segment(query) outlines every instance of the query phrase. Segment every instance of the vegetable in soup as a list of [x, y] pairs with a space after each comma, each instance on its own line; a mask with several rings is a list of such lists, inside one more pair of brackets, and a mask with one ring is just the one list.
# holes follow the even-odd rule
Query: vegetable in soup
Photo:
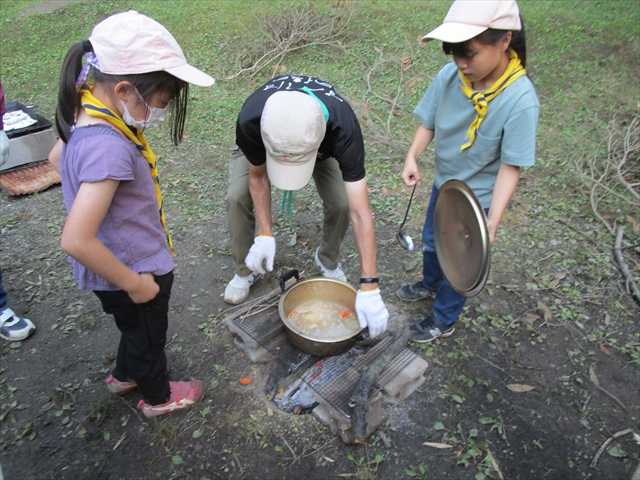
[[290, 312], [288, 316], [289, 324], [299, 333], [321, 340], [340, 338], [351, 335], [359, 329], [359, 323], [356, 315], [348, 309], [340, 305], [325, 301], [313, 301], [308, 303], [303, 303]]

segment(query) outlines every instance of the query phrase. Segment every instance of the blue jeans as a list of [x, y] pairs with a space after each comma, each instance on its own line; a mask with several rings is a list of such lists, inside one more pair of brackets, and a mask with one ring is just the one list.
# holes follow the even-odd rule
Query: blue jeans
[[444, 276], [438, 261], [435, 248], [434, 238], [433, 219], [436, 199], [438, 191], [434, 184], [432, 190], [422, 234], [423, 250], [423, 286], [429, 290], [437, 292], [433, 305], [433, 313], [437, 320], [446, 325], [451, 325], [457, 320], [461, 313], [466, 302], [466, 298], [455, 291], [450, 285]]
[[7, 294], [3, 287], [2, 282], [2, 273], [0, 268], [0, 313], [7, 309]]

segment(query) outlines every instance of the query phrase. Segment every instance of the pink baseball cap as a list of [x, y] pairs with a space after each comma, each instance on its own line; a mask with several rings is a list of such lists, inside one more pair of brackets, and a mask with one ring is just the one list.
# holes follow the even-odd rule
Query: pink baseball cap
[[488, 29], [520, 31], [522, 27], [518, 5], [515, 0], [456, 0], [451, 7], [442, 25], [422, 37], [422, 41], [426, 42], [435, 39], [450, 43], [460, 43], [468, 41]]
[[307, 94], [299, 91], [279, 91], [270, 96], [265, 104], [261, 118], [261, 134], [266, 151], [266, 159], [267, 173], [270, 181], [275, 187], [285, 190], [297, 190], [308, 184], [314, 169], [320, 144], [324, 138], [326, 130], [326, 121], [319, 101]]
[[147, 73], [155, 71], [164, 71], [186, 82], [204, 87], [211, 86], [214, 82], [213, 78], [200, 70], [188, 64], [182, 50], [175, 39], [166, 28], [154, 20], [133, 10], [130, 10], [107, 18], [95, 26], [89, 39], [92, 45], [100, 66], [99, 70], [105, 74], [122, 75]]

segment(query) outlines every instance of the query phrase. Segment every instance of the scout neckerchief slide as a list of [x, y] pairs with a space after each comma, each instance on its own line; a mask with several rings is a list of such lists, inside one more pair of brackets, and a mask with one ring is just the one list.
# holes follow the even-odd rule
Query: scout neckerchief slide
[[478, 130], [487, 112], [488, 103], [507, 87], [521, 77], [527, 74], [515, 50], [510, 49], [509, 52], [510, 61], [505, 72], [487, 91], [483, 92], [472, 90], [470, 81], [460, 72], [458, 72], [460, 88], [467, 98], [474, 103], [474, 107], [477, 115], [468, 130], [460, 150], [460, 152], [470, 147], [474, 141]]
[[134, 134], [131, 128], [125, 124], [119, 115], [115, 113], [94, 97], [91, 91], [91, 86], [84, 83], [80, 89], [81, 97], [81, 104], [88, 115], [107, 120], [114, 127], [120, 131], [131, 141], [135, 144], [142, 155], [147, 160], [154, 183], [161, 223], [166, 233], [170, 252], [175, 256], [172, 241], [168, 229], [163, 209], [163, 203], [162, 196], [159, 185], [158, 172], [156, 166], [156, 157], [146, 140], [143, 133]]

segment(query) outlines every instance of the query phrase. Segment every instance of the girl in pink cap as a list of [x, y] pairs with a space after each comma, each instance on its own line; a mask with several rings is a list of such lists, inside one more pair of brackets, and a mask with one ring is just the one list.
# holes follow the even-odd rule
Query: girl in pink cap
[[457, 0], [451, 7], [442, 25], [423, 37], [423, 41], [440, 40], [445, 54], [452, 56], [452, 61], [440, 71], [414, 112], [421, 121], [407, 155], [401, 176], [406, 186], [413, 186], [421, 180], [417, 158], [435, 138], [435, 169], [434, 182], [423, 231], [423, 279], [417, 283], [404, 286], [397, 291], [397, 296], [406, 301], [415, 301], [435, 295], [432, 312], [424, 319], [411, 325], [413, 341], [422, 343], [453, 334], [456, 320], [462, 312], [466, 298], [455, 291], [444, 277], [435, 252], [433, 225], [434, 206], [438, 190], [446, 181], [454, 179], [465, 182], [472, 190], [487, 214], [490, 241], [494, 242], [499, 223], [519, 181], [520, 167], [533, 166], [535, 159], [535, 133], [538, 119], [539, 103], [534, 87], [525, 72], [526, 49], [524, 28], [517, 3], [513, 0], [465, 1]]
[[144, 136], [146, 129], [159, 126], [168, 114], [172, 140], [177, 145], [182, 138], [189, 94], [189, 82], [203, 87], [213, 84], [212, 78], [188, 64], [181, 49], [171, 34], [159, 23], [133, 10], [109, 17], [94, 28], [90, 38], [71, 47], [64, 61], [61, 73], [56, 122], [61, 141], [52, 153], [51, 160], [58, 161], [68, 215], [62, 234], [61, 246], [68, 255], [81, 289], [92, 290], [100, 300], [105, 312], [113, 315], [121, 336], [115, 368], [106, 381], [108, 388], [118, 396], [139, 387], [143, 397], [138, 406], [146, 417], [153, 417], [189, 407], [201, 399], [204, 389], [202, 381], [169, 382], [165, 352], [169, 300], [173, 279], [172, 245], [165, 223], [155, 157]]

